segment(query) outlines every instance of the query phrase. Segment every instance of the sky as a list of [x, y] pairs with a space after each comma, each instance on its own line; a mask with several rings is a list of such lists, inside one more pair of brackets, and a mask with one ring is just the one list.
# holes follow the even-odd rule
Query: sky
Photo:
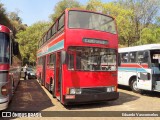
[[[35, 23], [35, 22], [42, 21], [49, 21], [49, 16], [54, 13], [54, 9], [55, 5], [61, 0], [0, 0], [1, 3], [4, 4], [4, 8], [5, 8], [7, 12], [14, 12], [18, 11], [18, 14], [21, 19], [23, 24], [27, 24], [29, 26]], [[84, 5], [89, 1], [87, 0], [76, 0], [79, 2], [83, 5]], [[114, 0], [100, 0], [103, 2], [109, 2]]]

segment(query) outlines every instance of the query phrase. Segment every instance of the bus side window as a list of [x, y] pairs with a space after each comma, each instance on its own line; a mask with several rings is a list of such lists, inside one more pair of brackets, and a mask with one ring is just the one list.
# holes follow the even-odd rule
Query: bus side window
[[147, 58], [148, 52], [146, 51], [141, 51], [139, 52], [138, 53], [138, 62], [141, 63], [148, 63], [148, 56]]
[[132, 63], [136, 63], [136, 52], [130, 52], [129, 55], [129, 62]]
[[60, 31], [64, 30], [64, 14], [59, 18], [58, 23], [58, 32], [62, 32]]
[[128, 63], [128, 53], [122, 53], [121, 56], [121, 62], [124, 63]]
[[47, 39], [48, 41], [51, 37], [51, 29], [50, 29], [47, 34]]
[[51, 32], [52, 35], [50, 36], [55, 36], [57, 31], [56, 26], [57, 28], [57, 21], [52, 27], [52, 34]]

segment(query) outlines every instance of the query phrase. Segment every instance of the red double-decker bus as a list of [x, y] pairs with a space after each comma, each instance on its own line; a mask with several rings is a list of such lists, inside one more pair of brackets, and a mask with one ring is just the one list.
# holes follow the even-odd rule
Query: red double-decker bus
[[16, 87], [17, 86], [20, 79], [20, 73], [21, 67], [20, 69], [21, 61], [18, 47], [18, 43], [16, 43], [13, 39], [12, 34], [10, 30], [10, 29], [3, 25], [0, 25], [0, 110], [6, 109], [8, 106], [8, 104], [12, 97], [14, 93], [14, 91]]
[[52, 92], [53, 97], [56, 97], [62, 104], [69, 105], [67, 104], [94, 102], [101, 101], [114, 100], [118, 98], [119, 94], [117, 91], [117, 58], [118, 38], [115, 20], [113, 17], [100, 13], [89, 11], [73, 9], [66, 9], [60, 17], [56, 21], [51, 27], [44, 35], [43, 38], [39, 42], [39, 48], [37, 54], [37, 77], [41, 83], [43, 85], [50, 91]]

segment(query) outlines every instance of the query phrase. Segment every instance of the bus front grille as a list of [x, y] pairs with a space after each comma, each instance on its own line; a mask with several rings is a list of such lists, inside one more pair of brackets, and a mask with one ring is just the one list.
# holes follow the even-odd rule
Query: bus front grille
[[98, 87], [96, 88], [82, 88], [82, 94], [93, 94], [102, 93], [106, 92], [106, 87]]

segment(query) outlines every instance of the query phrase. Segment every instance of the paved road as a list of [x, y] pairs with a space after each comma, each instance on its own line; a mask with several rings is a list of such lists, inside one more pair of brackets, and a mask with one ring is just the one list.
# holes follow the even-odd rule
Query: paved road
[[[16, 91], [12, 101], [6, 111], [160, 111], [160, 93], [156, 92], [148, 92], [143, 95], [137, 94], [132, 92], [129, 88], [120, 86], [119, 90], [120, 96], [118, 100], [105, 102], [101, 103], [97, 103], [84, 105], [64, 106], [56, 99], [52, 98], [52, 96], [45, 88], [40, 86], [38, 82], [35, 80], [26, 80], [28, 81], [21, 80]], [[45, 118], [47, 120], [52, 118]], [[29, 117], [25, 119], [29, 120]], [[101, 118], [102, 120], [106, 118]], [[82, 119], [86, 119], [88, 118], [84, 118]], [[117, 118], [113, 118], [111, 119], [115, 119]], [[158, 118], [154, 118], [156, 119], [158, 120]], [[16, 118], [19, 119], [21, 118]], [[59, 119], [61, 118], [56, 118]], [[74, 119], [76, 118], [71, 118]]]

